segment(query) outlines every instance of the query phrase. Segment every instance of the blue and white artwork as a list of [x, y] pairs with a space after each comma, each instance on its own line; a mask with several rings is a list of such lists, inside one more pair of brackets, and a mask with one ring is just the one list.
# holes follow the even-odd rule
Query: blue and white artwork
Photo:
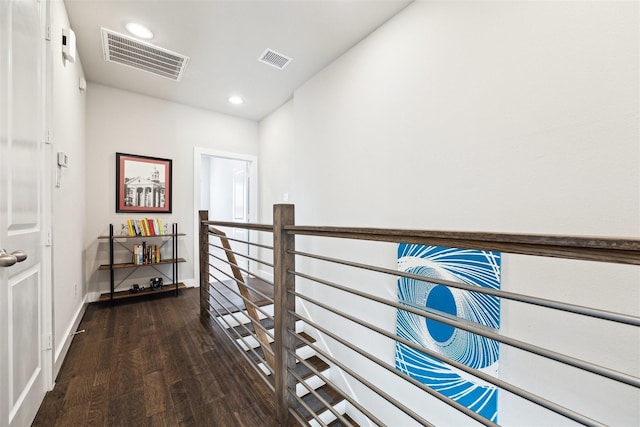
[[[398, 267], [400, 271], [429, 277], [495, 289], [500, 289], [501, 254], [497, 252], [407, 244], [400, 244], [398, 250]], [[475, 369], [497, 377], [499, 356], [499, 342], [399, 309], [397, 313], [397, 334], [401, 337]], [[453, 399], [497, 424], [497, 387], [401, 343], [396, 343], [396, 368], [437, 391]], [[425, 281], [400, 277], [398, 281], [398, 293], [399, 303], [436, 310], [498, 330], [500, 326], [500, 303], [498, 297], [456, 289]]]

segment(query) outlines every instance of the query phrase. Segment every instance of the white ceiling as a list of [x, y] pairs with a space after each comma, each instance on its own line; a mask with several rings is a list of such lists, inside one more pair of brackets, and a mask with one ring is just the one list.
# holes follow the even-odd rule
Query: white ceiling
[[[259, 120], [287, 101], [298, 87], [414, 0], [289, 0], [285, 1], [257, 0], [253, 1], [239, 0], [224, 1], [216, 0], [65, 0], [71, 26], [75, 33], [78, 52], [88, 81], [210, 110], [255, 120]], [[178, 82], [103, 60], [100, 27], [128, 35], [124, 25], [132, 20], [151, 28], [155, 36], [149, 43], [191, 57], [182, 81]], [[267, 47], [294, 59], [283, 71], [259, 62], [258, 58]], [[246, 102], [241, 105], [232, 105], [227, 100], [230, 95], [240, 95]]]

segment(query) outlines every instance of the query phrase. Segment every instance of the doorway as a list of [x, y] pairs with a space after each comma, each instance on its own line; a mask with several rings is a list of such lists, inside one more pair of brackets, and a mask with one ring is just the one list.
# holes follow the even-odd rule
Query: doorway
[[[199, 148], [195, 148], [194, 169], [196, 176], [194, 181], [196, 210], [208, 210], [210, 220], [247, 223], [253, 221], [257, 218], [257, 158], [252, 156], [221, 152]], [[254, 267], [246, 256], [255, 256], [253, 247], [240, 241], [251, 241], [256, 240], [250, 231], [231, 227], [217, 227], [229, 237], [232, 250], [236, 253], [237, 264], [241, 269], [244, 276], [248, 275]], [[211, 264], [217, 276], [222, 276], [231, 281], [233, 276], [230, 266], [226, 262], [226, 254], [222, 249], [211, 248], [214, 256], [211, 260]], [[198, 240], [196, 237], [194, 253], [198, 253]], [[196, 220], [195, 237], [200, 228]], [[216, 245], [220, 246], [219, 240]]]

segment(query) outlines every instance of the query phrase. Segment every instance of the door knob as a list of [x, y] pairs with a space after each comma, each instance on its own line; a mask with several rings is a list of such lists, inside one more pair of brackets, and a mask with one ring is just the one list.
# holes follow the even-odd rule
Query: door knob
[[17, 262], [17, 257], [13, 256], [14, 255], [7, 254], [6, 250], [2, 249], [0, 249], [0, 267], [9, 267], [13, 265]]
[[24, 251], [20, 250], [16, 250], [11, 253], [11, 255], [15, 256], [17, 260], [17, 262], [21, 262], [27, 259], [28, 256], [27, 255]]
[[23, 251], [19, 250], [15, 251], [11, 254], [8, 254], [5, 249], [0, 249], [0, 267], [9, 267], [13, 265], [17, 262], [21, 262], [27, 259], [27, 254]]

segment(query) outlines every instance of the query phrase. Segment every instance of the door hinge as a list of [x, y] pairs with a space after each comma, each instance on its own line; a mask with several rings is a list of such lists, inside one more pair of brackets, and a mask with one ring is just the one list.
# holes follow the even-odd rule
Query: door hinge
[[45, 246], [51, 246], [52, 244], [52, 240], [51, 231], [47, 231], [46, 236], [45, 242]]
[[52, 335], [50, 334], [48, 334], [44, 336], [43, 342], [43, 346], [44, 346], [43, 350], [49, 350], [53, 348]]
[[45, 133], [45, 144], [51, 144], [51, 130], [49, 129], [47, 129]]
[[49, 25], [47, 25], [46, 28], [45, 40], [50, 41], [51, 41], [51, 26]]

